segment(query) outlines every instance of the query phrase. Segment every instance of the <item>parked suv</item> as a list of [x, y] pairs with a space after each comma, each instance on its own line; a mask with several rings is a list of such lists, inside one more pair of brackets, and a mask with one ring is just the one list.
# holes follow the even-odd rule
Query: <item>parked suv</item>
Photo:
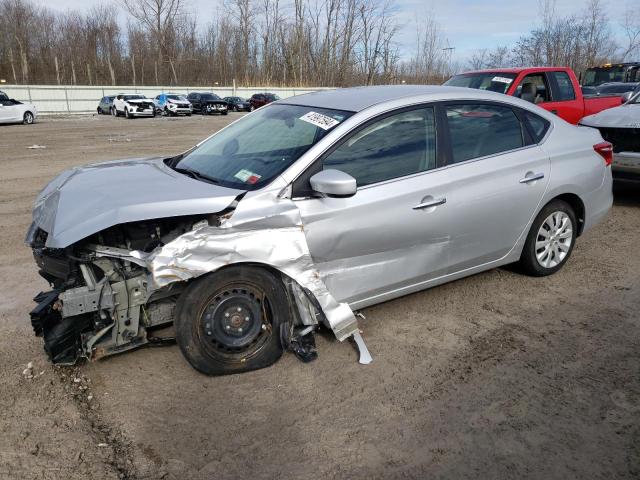
[[258, 93], [253, 95], [249, 100], [250, 106], [250, 112], [258, 108], [278, 100], [280, 99], [278, 96], [272, 93]]
[[110, 96], [106, 96], [102, 97], [97, 108], [97, 114], [106, 114], [111, 115], [112, 113], [113, 100], [115, 99], [115, 95]]
[[174, 115], [176, 116], [182, 114], [189, 116], [192, 114], [192, 105], [183, 94], [164, 93], [155, 97], [154, 101], [157, 111], [166, 115]]
[[214, 93], [206, 92], [193, 92], [188, 95], [187, 100], [192, 103], [194, 113], [198, 112], [204, 115], [218, 113], [222, 115], [227, 115], [228, 111], [228, 107], [227, 103]]

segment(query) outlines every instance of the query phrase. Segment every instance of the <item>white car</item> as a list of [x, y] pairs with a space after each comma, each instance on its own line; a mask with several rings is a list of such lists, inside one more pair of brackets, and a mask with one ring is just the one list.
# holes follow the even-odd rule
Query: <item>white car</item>
[[26, 104], [8, 97], [4, 92], [0, 91], [0, 123], [16, 123], [33, 124], [37, 116], [37, 110], [34, 104]]
[[114, 98], [112, 113], [115, 117], [122, 115], [130, 119], [136, 117], [154, 117], [156, 114], [155, 105], [153, 100], [139, 94], [119, 94]]
[[193, 108], [191, 104], [184, 95], [167, 93], [163, 93], [155, 97], [154, 102], [157, 112], [175, 116], [182, 114], [189, 116], [191, 116]]

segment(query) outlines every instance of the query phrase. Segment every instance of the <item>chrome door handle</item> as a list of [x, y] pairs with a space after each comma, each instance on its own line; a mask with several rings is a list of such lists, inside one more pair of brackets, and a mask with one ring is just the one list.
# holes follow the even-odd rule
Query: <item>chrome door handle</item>
[[538, 173], [528, 176], [526, 176], [518, 181], [522, 184], [527, 184], [544, 178], [544, 173]]
[[446, 198], [438, 198], [440, 199], [435, 199], [424, 202], [412, 207], [414, 211], [415, 210], [425, 209], [442, 205], [446, 203]]

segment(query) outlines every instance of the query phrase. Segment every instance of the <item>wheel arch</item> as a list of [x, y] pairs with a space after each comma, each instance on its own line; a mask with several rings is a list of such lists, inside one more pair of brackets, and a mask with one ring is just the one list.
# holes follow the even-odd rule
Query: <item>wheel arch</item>
[[[291, 314], [296, 317], [296, 320], [301, 320], [303, 314], [300, 310], [300, 306], [293, 297], [293, 293], [290, 286], [295, 283], [301, 292], [307, 290], [297, 281], [285, 272], [274, 266], [264, 262], [239, 261], [229, 263], [219, 268], [202, 274], [196, 277], [183, 281], [185, 289], [191, 284], [206, 277], [220, 274], [224, 275], [225, 270], [230, 268], [243, 266], [250, 267], [261, 268], [273, 274], [275, 278], [279, 280], [284, 288], [286, 293], [289, 298], [289, 305]], [[317, 310], [322, 316], [324, 314], [317, 300], [310, 291], [309, 293], [313, 298], [307, 296]]]
[[578, 223], [577, 236], [581, 235], [584, 229], [586, 212], [585, 211], [585, 206], [583, 201], [577, 194], [573, 193], [564, 193], [555, 196], [546, 203], [542, 208], [550, 203], [555, 200], [560, 200], [565, 202], [570, 205], [575, 213]]

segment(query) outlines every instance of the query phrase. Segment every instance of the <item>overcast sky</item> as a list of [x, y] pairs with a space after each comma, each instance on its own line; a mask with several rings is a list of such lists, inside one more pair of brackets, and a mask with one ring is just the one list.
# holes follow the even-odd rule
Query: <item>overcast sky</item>
[[[441, 27], [451, 47], [456, 47], [454, 59], [465, 60], [473, 50], [480, 48], [490, 48], [500, 45], [511, 45], [521, 36], [537, 26], [538, 18], [538, 1], [531, 0], [395, 0], [398, 12], [397, 17], [403, 25], [398, 38], [403, 55], [410, 55], [414, 49], [416, 34], [416, 22], [431, 12]], [[195, 12], [201, 25], [208, 23], [222, 4], [222, 0], [186, 0], [191, 11]], [[36, 2], [61, 11], [68, 9], [87, 9], [96, 4], [110, 2], [103, 0], [36, 0]], [[626, 8], [633, 0], [605, 0], [604, 4], [615, 31]], [[578, 13], [586, 1], [568, 0], [557, 0], [556, 8], [560, 15]]]

